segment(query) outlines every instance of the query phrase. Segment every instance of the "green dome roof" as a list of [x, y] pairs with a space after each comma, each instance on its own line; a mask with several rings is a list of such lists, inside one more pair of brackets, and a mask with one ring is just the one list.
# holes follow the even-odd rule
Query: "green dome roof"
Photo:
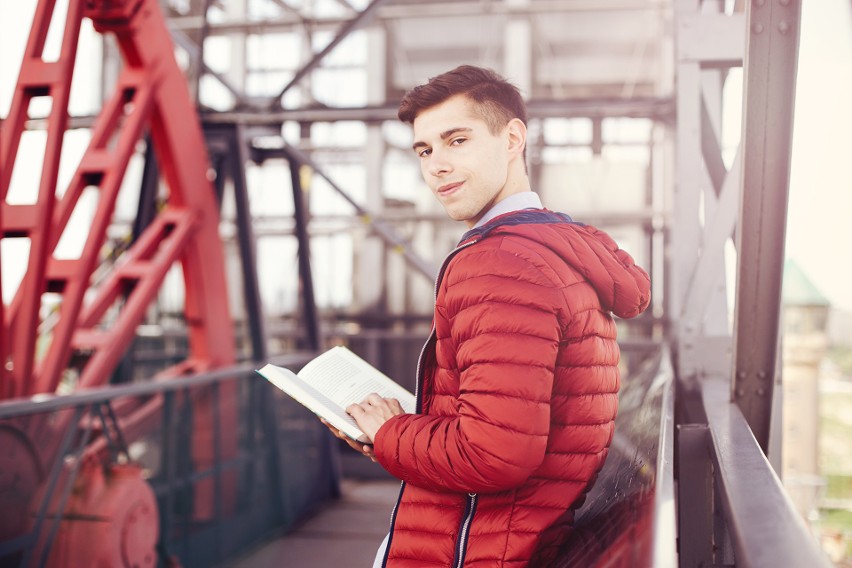
[[817, 288], [800, 267], [793, 260], [787, 259], [784, 266], [782, 296], [784, 305], [808, 305], [827, 306], [831, 304], [828, 300]]

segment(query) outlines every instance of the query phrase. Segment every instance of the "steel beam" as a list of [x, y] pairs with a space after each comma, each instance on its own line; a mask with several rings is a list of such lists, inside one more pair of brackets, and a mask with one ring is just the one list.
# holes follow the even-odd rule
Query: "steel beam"
[[745, 19], [741, 14], [728, 15], [708, 10], [700, 0], [678, 0], [676, 6], [677, 38], [677, 158], [672, 229], [668, 243], [672, 256], [670, 274], [672, 283], [666, 291], [667, 311], [671, 319], [673, 338], [677, 345], [678, 378], [694, 386], [701, 377], [719, 373], [727, 374], [730, 369], [730, 345], [724, 257], [725, 243], [735, 230], [739, 187], [739, 156], [728, 172], [722, 158], [719, 137], [724, 67], [738, 65], [742, 62]]
[[[170, 34], [173, 41], [187, 52], [190, 58], [193, 67], [197, 67], [199, 73], [207, 74], [215, 79], [227, 90], [235, 97], [238, 107], [244, 106], [249, 104], [249, 98], [239, 87], [235, 85], [224, 75], [210, 68], [203, 60], [203, 51], [202, 47], [195, 43], [190, 37], [180, 30], [174, 29], [170, 29]], [[195, 99], [197, 103], [197, 93]]]
[[[527, 102], [528, 114], [529, 119], [542, 118], [615, 117], [646, 118], [668, 122], [673, 121], [675, 112], [673, 99], [669, 97], [653, 97], [611, 98], [591, 97], [568, 99], [533, 99]], [[241, 121], [248, 125], [281, 123], [287, 121], [294, 121], [302, 123], [343, 121], [354, 120], [368, 122], [393, 121], [397, 120], [398, 101], [390, 101], [385, 104], [346, 108], [340, 107], [322, 107], [298, 109], [288, 109], [260, 112], [253, 110], [206, 113], [202, 115], [205, 121]]]
[[744, 101], [742, 146], [744, 163], [738, 237], [738, 274], [735, 317], [735, 372], [731, 382], [732, 398], [737, 402], [763, 450], [768, 449], [774, 381], [777, 369], [785, 231], [788, 197], [796, 71], [797, 66], [801, 6], [799, 0], [757, 0], [748, 7], [748, 35], [744, 74]]
[[[688, 323], [701, 321], [708, 309], [715, 294], [720, 286], [724, 287], [724, 249], [727, 239], [733, 236], [737, 217], [737, 208], [740, 198], [740, 189], [741, 155], [738, 153], [731, 168], [726, 174], [715, 209], [713, 217], [706, 220], [702, 235], [702, 245], [699, 256], [688, 283], [688, 290], [682, 313], [683, 319]], [[716, 369], [726, 374], [730, 367]], [[721, 315], [727, 322], [727, 313]]]
[[[558, 118], [645, 118], [666, 123], [673, 123], [675, 115], [675, 101], [670, 97], [639, 97], [625, 98], [592, 97], [565, 99], [534, 99], [527, 102], [529, 119]], [[239, 123], [249, 126], [278, 126], [287, 121], [303, 123], [346, 121], [380, 122], [397, 120], [398, 101], [391, 101], [384, 104], [359, 107], [320, 107], [271, 111], [250, 107], [246, 98], [246, 107], [239, 110], [201, 113], [204, 123]], [[66, 129], [91, 128], [95, 120], [94, 116], [71, 116]], [[47, 125], [46, 119], [35, 118], [25, 121], [26, 130], [45, 130]], [[236, 86], [222, 84], [238, 98]], [[216, 79], [227, 81], [223, 76]]]
[[309, 210], [305, 198], [301, 177], [301, 168], [303, 167], [298, 158], [292, 155], [288, 155], [288, 159], [294, 207], [294, 214], [298, 244], [298, 260], [300, 284], [302, 295], [302, 308], [306, 333], [304, 348], [317, 351], [321, 348], [321, 337], [319, 317], [315, 299], [310, 257], [310, 242], [307, 228], [309, 217]]
[[281, 107], [281, 99], [288, 90], [297, 84], [308, 74], [332, 51], [352, 32], [366, 23], [372, 16], [376, 10], [386, 0], [372, 0], [357, 16], [347, 21], [341, 28], [333, 39], [321, 50], [317, 53], [304, 65], [297, 71], [293, 77], [273, 99], [268, 103], [270, 108]]
[[729, 67], [741, 65], [744, 51], [744, 38], [742, 31], [745, 25], [745, 16], [741, 14], [727, 15], [723, 14], [701, 13], [696, 11], [679, 14], [676, 20], [677, 34], [690, 40], [679, 44], [680, 50], [679, 58], [692, 61], [699, 62], [705, 67], [716, 66], [725, 66]]
[[403, 255], [411, 266], [433, 282], [438, 269], [423, 259], [413, 250], [410, 242], [396, 233], [394, 229], [375, 217], [372, 213], [359, 204], [320, 168], [318, 164], [308, 156], [290, 145], [281, 151], [293, 161], [309, 166], [319, 175], [325, 179], [332, 188], [336, 192], [355, 208], [356, 212], [365, 224], [369, 225], [372, 230], [390, 245]]
[[[351, 19], [337, 16], [309, 18], [296, 13], [283, 13], [275, 19], [211, 22], [207, 25], [200, 16], [182, 16], [169, 18], [170, 29], [190, 31], [209, 25], [209, 35], [224, 35], [234, 33], [251, 33], [255, 34], [298, 31], [307, 27], [315, 31], [333, 31]], [[649, 2], [645, 0], [573, 0], [569, 2], [562, 0], [537, 0], [519, 5], [502, 2], [489, 2], [487, 8], [488, 15], [507, 16], [513, 18], [551, 13], [605, 12], [659, 12], [668, 10], [666, 2]], [[483, 3], [477, 0], [459, 1], [433, 3], [429, 2], [388, 4], [377, 10], [376, 19], [383, 23], [401, 19], [444, 17], [483, 16]]]
[[268, 357], [263, 312], [258, 280], [255, 245], [255, 235], [252, 223], [245, 170], [245, 166], [249, 161], [248, 142], [242, 124], [205, 125], [205, 134], [211, 159], [217, 174], [216, 178], [217, 194], [220, 204], [223, 198], [226, 180], [230, 178], [232, 182], [235, 211], [235, 222], [237, 229], [239, 255], [241, 267], [243, 298], [251, 348], [251, 358], [256, 361], [264, 360]]

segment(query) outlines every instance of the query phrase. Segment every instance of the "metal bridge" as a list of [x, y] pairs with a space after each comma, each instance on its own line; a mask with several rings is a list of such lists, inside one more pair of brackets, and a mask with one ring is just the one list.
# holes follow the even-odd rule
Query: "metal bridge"
[[[737, 1], [663, 0], [420, 2], [413, 0], [354, 2], [92, 0], [36, 1], [12, 97], [0, 134], [0, 238], [4, 244], [2, 271], [23, 274], [12, 289], [4, 280], [0, 333], [0, 566], [252, 566], [251, 550], [291, 531], [353, 489], [340, 449], [315, 419], [252, 372], [265, 360], [297, 368], [325, 345], [344, 342], [393, 377], [410, 377], [431, 309], [416, 300], [435, 273], [431, 255], [459, 233], [432, 210], [382, 196], [384, 163], [403, 169], [392, 129], [397, 98], [410, 84], [462, 62], [489, 64], [516, 78], [530, 98], [532, 179], [545, 201], [572, 202], [553, 187], [555, 179], [574, 170], [559, 161], [579, 148], [593, 161], [617, 146], [641, 145], [646, 160], [626, 209], [600, 209], [588, 198], [574, 215], [633, 240], [654, 281], [654, 305], [645, 318], [619, 323], [625, 368], [616, 433], [609, 460], [579, 513], [559, 566], [679, 566], [806, 567], [830, 565], [782, 488], [773, 465], [773, 400], [777, 400], [780, 296], [801, 5], [798, 0]], [[79, 73], [81, 37], [100, 37], [102, 104], [84, 113], [72, 113], [72, 79]], [[294, 297], [282, 316], [263, 295], [263, 236], [277, 237], [275, 257], [291, 250]], [[365, 68], [364, 101], [334, 105], [315, 98], [311, 84], [330, 83], [343, 92], [351, 66]], [[734, 105], [742, 124], [735, 147], [725, 142], [726, 80], [741, 72], [744, 97]], [[284, 174], [277, 194], [290, 208], [267, 215], [251, 185], [275, 167]], [[327, 297], [334, 263], [351, 264], [351, 309], [330, 309]], [[329, 164], [364, 162], [365, 193], [348, 186]], [[638, 143], [618, 139], [616, 120], [643, 121], [648, 131]], [[552, 123], [589, 129], [585, 141], [548, 139]], [[351, 238], [350, 260], [323, 259], [341, 232]], [[336, 57], [362, 32], [367, 33], [366, 59]], [[361, 122], [362, 155], [334, 131]], [[308, 47], [294, 63], [280, 51], [290, 36], [301, 37]], [[228, 37], [232, 69], [204, 54]], [[725, 247], [736, 249], [735, 290], [728, 290]], [[275, 543], [278, 566], [294, 563], [285, 538]], [[331, 544], [298, 565], [323, 566]], [[68, 132], [86, 131], [85, 148], [70, 147]], [[215, 107], [205, 89], [221, 92], [228, 103]], [[121, 191], [135, 183], [130, 216]], [[30, 192], [15, 185], [29, 175], [38, 178]], [[63, 158], [77, 160], [72, 174], [63, 179]], [[41, 152], [28, 152], [27, 136], [42, 140]], [[76, 253], [63, 252], [63, 238], [79, 241]], [[459, 42], [455, 49], [442, 49], [444, 32]], [[736, 296], [732, 320], [727, 295]], [[469, 34], [478, 24], [491, 32]]]

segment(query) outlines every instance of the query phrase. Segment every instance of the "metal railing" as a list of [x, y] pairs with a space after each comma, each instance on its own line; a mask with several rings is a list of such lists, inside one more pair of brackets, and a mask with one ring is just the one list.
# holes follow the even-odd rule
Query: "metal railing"
[[756, 439], [739, 406], [731, 400], [729, 385], [721, 381], [704, 381], [702, 395], [712, 443], [712, 462], [715, 468], [715, 480], [737, 566], [744, 568], [809, 567], [828, 567], [832, 565], [794, 507], [779, 479]]
[[681, 423], [678, 429], [678, 454], [679, 543], [680, 566], [686, 568], [701, 566], [736, 566], [742, 568], [816, 568], [833, 566], [795, 508], [737, 404], [731, 400], [729, 381], [708, 378], [701, 382], [700, 392], [682, 398], [691, 399], [693, 423]]
[[[246, 365], [168, 381], [139, 383], [94, 389], [63, 396], [43, 396], [0, 403], [0, 434], [5, 452], [15, 459], [2, 462], [0, 497], [4, 520], [0, 525], [0, 566], [40, 566], [57, 562], [69, 553], [65, 545], [76, 542], [74, 563], [86, 562], [89, 546], [84, 535], [104, 538], [118, 526], [120, 546], [129, 545], [135, 531], [153, 530], [158, 565], [213, 566], [235, 556], [249, 546], [282, 530], [338, 492], [339, 472], [333, 453], [333, 439], [315, 418], [253, 372], [257, 365]], [[237, 406], [236, 432], [225, 432], [218, 416], [221, 408]], [[130, 499], [135, 503], [128, 518], [111, 518], [109, 507]], [[307, 353], [272, 359], [276, 363], [297, 368], [312, 357]], [[210, 412], [209, 431], [198, 433], [197, 415]], [[236, 452], [228, 452], [226, 440], [236, 438]], [[85, 498], [94, 507], [89, 514], [80, 509]], [[205, 446], [207, 459], [198, 459], [199, 446]], [[146, 493], [157, 503], [146, 503]]]

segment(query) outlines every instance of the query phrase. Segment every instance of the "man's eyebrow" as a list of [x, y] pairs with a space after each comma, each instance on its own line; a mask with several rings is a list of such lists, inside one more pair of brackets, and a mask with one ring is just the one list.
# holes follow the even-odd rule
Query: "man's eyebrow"
[[[456, 127], [448, 129], [440, 134], [440, 139], [445, 140], [460, 132], [471, 132], [473, 128], [465, 127]], [[417, 151], [419, 148], [426, 147], [429, 145], [422, 141], [416, 141], [412, 146], [413, 151]]]

